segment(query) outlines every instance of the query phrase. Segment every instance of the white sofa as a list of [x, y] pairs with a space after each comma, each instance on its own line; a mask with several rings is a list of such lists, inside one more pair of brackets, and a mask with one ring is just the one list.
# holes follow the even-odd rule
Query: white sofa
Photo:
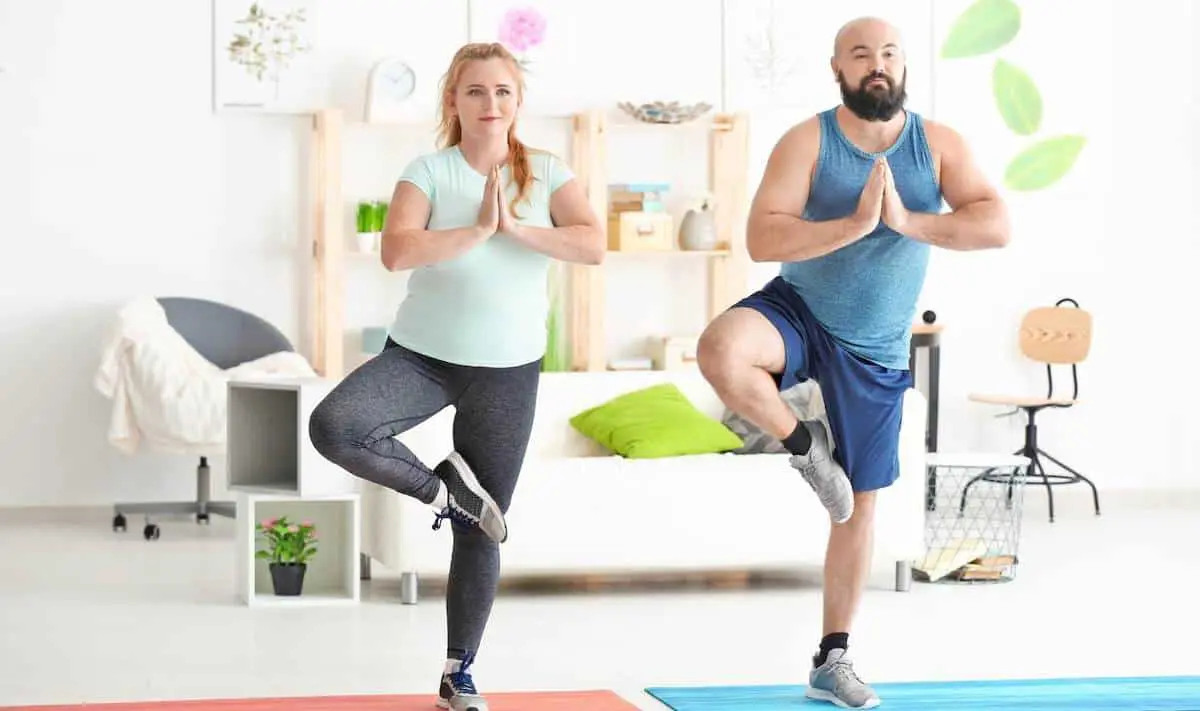
[[[527, 459], [508, 515], [509, 539], [502, 546], [502, 576], [731, 570], [742, 571], [821, 569], [831, 522], [816, 496], [782, 454], [709, 454], [637, 461], [610, 454], [571, 428], [569, 417], [620, 394], [667, 380], [675, 382], [696, 407], [720, 419], [723, 405], [695, 368], [683, 371], [617, 372], [544, 374]], [[433, 532], [431, 509], [385, 488], [363, 483], [363, 553], [402, 576], [403, 603], [416, 603], [417, 576], [432, 575], [444, 580], [453, 541], [447, 526]], [[924, 433], [926, 401], [919, 391], [910, 390], [905, 402], [900, 482], [879, 494], [873, 570], [896, 573], [895, 561], [915, 561], [923, 555], [925, 454]], [[450, 426], [454, 411], [448, 410], [399, 437], [429, 464], [440, 460], [451, 449]], [[823, 409], [817, 389], [811, 408]]]

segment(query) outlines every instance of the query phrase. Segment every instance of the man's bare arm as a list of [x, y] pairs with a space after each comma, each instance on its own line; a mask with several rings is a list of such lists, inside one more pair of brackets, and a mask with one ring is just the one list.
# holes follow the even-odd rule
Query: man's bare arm
[[928, 121], [926, 126], [931, 146], [940, 157], [940, 182], [943, 194], [951, 212], [943, 214], [909, 213], [902, 233], [914, 239], [947, 249], [964, 251], [1005, 247], [1010, 240], [1010, 223], [1007, 209], [997, 190], [989, 182], [977, 165], [964, 139], [949, 127]]
[[816, 117], [794, 127], [783, 136], [772, 151], [759, 187], [751, 204], [747, 230], [747, 247], [751, 259], [757, 262], [796, 262], [820, 257], [856, 241], [871, 231], [878, 224], [883, 184], [881, 166], [872, 172], [857, 212], [844, 218], [822, 221], [814, 221], [803, 219], [820, 140], [820, 126]]

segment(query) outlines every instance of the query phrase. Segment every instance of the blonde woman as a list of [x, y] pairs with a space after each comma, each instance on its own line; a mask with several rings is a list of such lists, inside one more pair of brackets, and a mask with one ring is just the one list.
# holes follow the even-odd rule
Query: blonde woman
[[[560, 158], [524, 145], [515, 134], [524, 87], [520, 65], [501, 44], [468, 44], [456, 53], [443, 79], [439, 149], [409, 163], [395, 186], [382, 239], [382, 261], [389, 270], [412, 270], [406, 295], [399, 305], [383, 352], [347, 376], [312, 413], [309, 437], [321, 454], [356, 476], [413, 497], [434, 508], [436, 529], [449, 518], [454, 537], [447, 592], [447, 653], [438, 705], [456, 711], [486, 711], [487, 703], [477, 691], [469, 672], [491, 611], [499, 575], [499, 546], [508, 536], [505, 514], [513, 497], [531, 430], [545, 344], [548, 304], [546, 285], [549, 260], [598, 264], [606, 251], [603, 232], [580, 184]], [[453, 405], [453, 452], [430, 468], [393, 437]]]

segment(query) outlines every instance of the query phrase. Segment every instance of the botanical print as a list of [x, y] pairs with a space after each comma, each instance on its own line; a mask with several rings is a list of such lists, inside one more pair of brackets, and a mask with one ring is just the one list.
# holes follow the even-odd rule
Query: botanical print
[[313, 0], [214, 0], [214, 96], [216, 109], [303, 109], [307, 103], [304, 61], [312, 51]]
[[[1059, 181], [1074, 165], [1085, 144], [1085, 138], [1078, 134], [1051, 135], [1035, 139], [1041, 127], [1043, 112], [1043, 98], [1031, 75], [1014, 62], [998, 57], [993, 62], [991, 79], [995, 104], [1002, 120], [1008, 129], [1020, 137], [1034, 139], [1010, 161], [1004, 173], [1004, 183], [1010, 190], [1031, 191], [1043, 189]], [[958, 16], [942, 45], [941, 54], [942, 59], [957, 59], [978, 57], [1001, 50], [1014, 40], [1021, 28], [1021, 11], [1013, 0], [976, 0]]]

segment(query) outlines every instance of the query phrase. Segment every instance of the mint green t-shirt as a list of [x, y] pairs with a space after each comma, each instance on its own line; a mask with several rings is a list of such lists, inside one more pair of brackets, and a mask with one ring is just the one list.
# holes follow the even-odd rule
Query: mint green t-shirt
[[[399, 345], [434, 358], [456, 364], [491, 367], [508, 367], [531, 363], [544, 355], [547, 333], [549, 257], [518, 243], [499, 232], [458, 257], [412, 270], [406, 295], [398, 308], [389, 334]], [[468, 227], [477, 221], [486, 178], [469, 165], [456, 145], [421, 157], [409, 164], [398, 180], [411, 182], [428, 196], [431, 204], [429, 231]], [[549, 208], [551, 194], [574, 176], [565, 162], [550, 154], [530, 151], [529, 158], [534, 179], [527, 199], [516, 206], [517, 221], [532, 226], [553, 227]], [[517, 194], [507, 166], [500, 171], [508, 202]]]

